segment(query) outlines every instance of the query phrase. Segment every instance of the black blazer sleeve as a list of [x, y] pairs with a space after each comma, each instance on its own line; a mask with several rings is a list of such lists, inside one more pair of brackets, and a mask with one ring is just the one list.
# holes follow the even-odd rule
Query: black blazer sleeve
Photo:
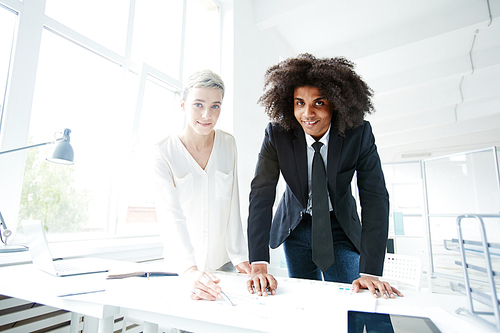
[[249, 257], [250, 263], [257, 261], [265, 261], [269, 262], [269, 247], [270, 231], [273, 214], [272, 210], [276, 194], [276, 186], [279, 179], [280, 169], [276, 148], [272, 142], [272, 137], [271, 124], [269, 124], [265, 131], [265, 135], [258, 158], [254, 178], [251, 184], [248, 224], [247, 230], [248, 234]]
[[[382, 275], [388, 235], [389, 197], [386, 188], [380, 160], [375, 143], [375, 139], [372, 132], [371, 126], [367, 121], [363, 125], [355, 129], [358, 135], [354, 135], [355, 140], [349, 140], [347, 131], [342, 150], [348, 161], [352, 155], [356, 157], [355, 166], [361, 209], [361, 232], [358, 245], [360, 256], [359, 272], [380, 276]], [[351, 163], [340, 162], [345, 166]]]

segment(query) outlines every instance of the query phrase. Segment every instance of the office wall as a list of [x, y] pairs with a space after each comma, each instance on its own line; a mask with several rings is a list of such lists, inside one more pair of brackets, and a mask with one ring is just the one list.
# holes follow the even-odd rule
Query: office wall
[[291, 56], [292, 52], [284, 42], [277, 38], [269, 38], [269, 34], [263, 35], [254, 23], [253, 17], [254, 9], [251, 1], [247, 0], [234, 1], [234, 58], [233, 133], [237, 141], [239, 158], [239, 172], [241, 211], [242, 219], [245, 226], [248, 213], [248, 197], [258, 155], [264, 134], [265, 127], [268, 122], [268, 118], [265, 114], [263, 108], [257, 105], [257, 101], [263, 90], [263, 80], [266, 69], [280, 61], [280, 57], [285, 58]]

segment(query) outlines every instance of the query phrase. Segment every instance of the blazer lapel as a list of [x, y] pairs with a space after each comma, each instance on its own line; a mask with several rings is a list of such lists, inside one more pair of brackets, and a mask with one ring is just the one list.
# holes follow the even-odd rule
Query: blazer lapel
[[294, 129], [295, 138], [293, 141], [294, 153], [294, 157], [297, 169], [298, 179], [299, 180], [301, 197], [297, 199], [306, 207], [307, 206], [308, 190], [308, 172], [306, 143], [305, 139], [305, 135], [301, 127]]
[[335, 197], [336, 191], [336, 178], [341, 152], [342, 150], [343, 138], [339, 136], [338, 130], [331, 126], [328, 147], [328, 158], [327, 169], [328, 183], [330, 198], [333, 202], [333, 197]]

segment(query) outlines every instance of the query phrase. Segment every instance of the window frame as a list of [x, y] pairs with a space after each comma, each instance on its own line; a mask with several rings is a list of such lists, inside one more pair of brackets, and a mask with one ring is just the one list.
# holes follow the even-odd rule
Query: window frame
[[[126, 42], [126, 47], [123, 55], [118, 54], [88, 38], [44, 14], [45, 10], [46, 0], [0, 0], [0, 6], [17, 13], [18, 19], [11, 58], [4, 111], [0, 131], [0, 151], [24, 146], [28, 143], [30, 122], [43, 28], [121, 66], [125, 77], [131, 73], [139, 76], [140, 83], [138, 88], [131, 142], [137, 142], [137, 137], [146, 80], [150, 75], [166, 84], [169, 90], [178, 93], [182, 91], [182, 82], [184, 66], [184, 48], [187, 0], [183, 0], [183, 7], [181, 49], [178, 78], [172, 77], [147, 64], [135, 64], [131, 60], [134, 8], [137, 0], [130, 0]], [[16, 231], [22, 187], [26, 150], [0, 155], [0, 188], [9, 188], [9, 191], [0, 191], [0, 209], [9, 229]], [[220, 51], [221, 59], [230, 57], [223, 54], [223, 33], [224, 19], [232, 11], [232, 7], [224, 0], [212, 0], [219, 7], [220, 41]], [[220, 71], [232, 73], [232, 68], [222, 68], [222, 60], [218, 64]], [[51, 137], [52, 133], [47, 133], [47, 138]], [[223, 15], [224, 6], [228, 9]], [[116, 229], [112, 230], [116, 238]], [[226, 52], [231, 49], [231, 43], [228, 50], [226, 46]]]

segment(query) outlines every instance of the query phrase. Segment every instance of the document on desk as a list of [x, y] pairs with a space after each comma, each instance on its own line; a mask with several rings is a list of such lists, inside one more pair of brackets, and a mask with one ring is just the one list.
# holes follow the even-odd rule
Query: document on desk
[[[360, 311], [375, 311], [376, 301], [369, 292], [355, 294], [349, 285], [344, 284], [297, 279], [281, 278], [277, 277], [278, 287], [276, 295], [260, 296], [248, 293], [245, 286], [249, 276], [242, 274], [231, 274], [215, 272], [214, 274], [221, 279], [220, 286], [236, 305], [234, 309], [230, 309], [226, 301], [218, 301], [220, 306], [228, 306], [224, 311], [231, 311], [231, 316], [235, 319], [248, 321], [253, 319], [263, 325], [266, 331], [306, 331], [311, 329], [311, 323], [330, 322], [334, 320], [347, 328], [347, 311], [354, 309]], [[213, 311], [218, 311], [217, 307], [213, 307]], [[301, 318], [305, 320], [296, 320]], [[290, 321], [293, 316], [294, 320]]]
[[375, 311], [376, 301], [369, 292], [354, 293], [348, 285], [335, 283], [283, 278], [277, 277], [278, 287], [276, 295], [258, 296], [248, 293], [246, 285], [248, 278], [247, 274], [212, 272], [220, 281], [219, 285], [236, 306], [232, 306], [225, 298], [215, 301], [194, 301], [189, 296], [190, 284], [179, 276], [163, 276], [149, 279], [137, 278], [106, 280], [107, 285], [106, 292], [75, 297], [83, 299], [101, 300], [111, 306], [118, 306], [131, 314], [136, 312], [140, 314], [147, 313], [156, 314], [160, 318], [164, 315], [174, 318], [212, 323], [229, 327], [245, 327], [246, 329], [264, 332], [286, 332], [309, 331], [314, 323], [322, 327], [330, 327], [333, 320], [341, 327], [347, 328], [347, 310]]

